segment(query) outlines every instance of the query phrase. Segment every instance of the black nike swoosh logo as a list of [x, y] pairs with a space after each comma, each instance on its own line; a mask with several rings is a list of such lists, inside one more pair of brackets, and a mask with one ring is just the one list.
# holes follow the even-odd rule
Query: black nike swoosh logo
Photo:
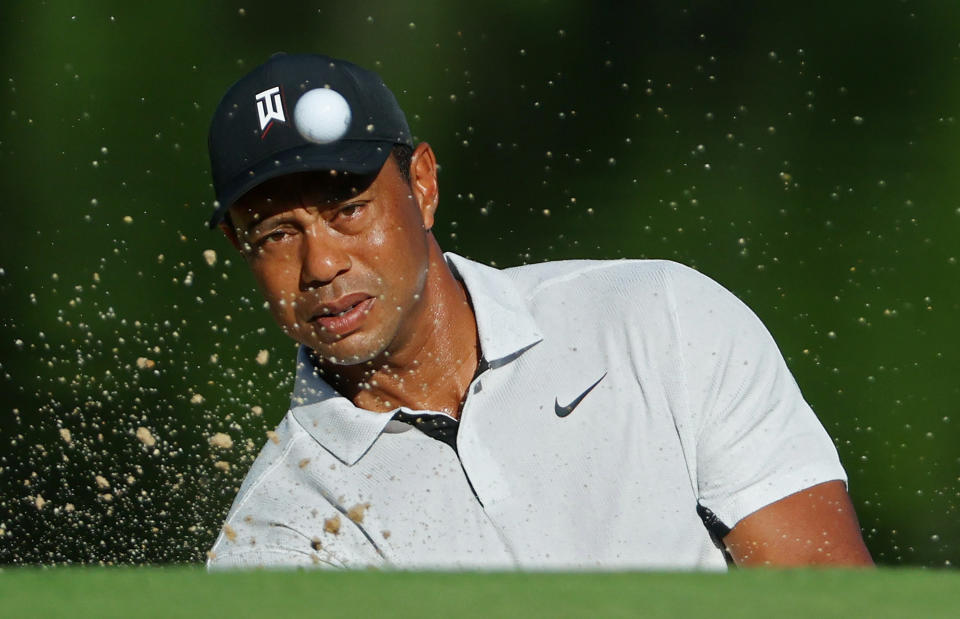
[[605, 377], [608, 374], [605, 372], [600, 378], [575, 399], [565, 406], [561, 406], [555, 397], [555, 412], [558, 417], [567, 417], [581, 402]]

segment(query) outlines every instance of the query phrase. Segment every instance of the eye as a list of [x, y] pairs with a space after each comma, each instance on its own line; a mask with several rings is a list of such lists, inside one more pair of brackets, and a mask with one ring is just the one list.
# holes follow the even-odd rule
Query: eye
[[360, 215], [367, 204], [366, 202], [351, 202], [340, 207], [336, 213], [336, 218], [351, 219]]
[[258, 247], [279, 242], [290, 236], [290, 231], [283, 229], [277, 229], [265, 234], [255, 241], [254, 245]]

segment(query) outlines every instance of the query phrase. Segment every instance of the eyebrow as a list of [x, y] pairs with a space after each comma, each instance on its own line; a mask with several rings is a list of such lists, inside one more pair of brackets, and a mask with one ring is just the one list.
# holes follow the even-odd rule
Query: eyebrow
[[[373, 197], [360, 197], [367, 193], [367, 191], [354, 193], [353, 195], [341, 199], [331, 198], [330, 200], [318, 203], [315, 206], [322, 210], [326, 210], [357, 202], [368, 203], [373, 201]], [[254, 218], [244, 227], [244, 233], [249, 234], [257, 225], [262, 225], [269, 220], [276, 218], [282, 221], [286, 211], [280, 211], [266, 217], [260, 217], [258, 213], [254, 213]]]
[[250, 234], [253, 228], [263, 223], [263, 220], [255, 217], [245, 226], [244, 232], [246, 234]]

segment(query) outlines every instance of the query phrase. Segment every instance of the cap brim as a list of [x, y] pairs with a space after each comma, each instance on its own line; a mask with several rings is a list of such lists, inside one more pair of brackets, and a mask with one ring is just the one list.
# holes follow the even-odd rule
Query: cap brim
[[285, 175], [313, 171], [335, 171], [357, 175], [359, 183], [356, 190], [363, 191], [368, 187], [389, 157], [393, 147], [392, 143], [377, 141], [344, 140], [336, 144], [336, 151], [328, 150], [316, 145], [306, 145], [284, 151], [273, 156], [234, 178], [217, 198], [219, 203], [209, 222], [209, 228], [214, 228], [223, 221], [228, 210], [245, 194], [266, 181]]

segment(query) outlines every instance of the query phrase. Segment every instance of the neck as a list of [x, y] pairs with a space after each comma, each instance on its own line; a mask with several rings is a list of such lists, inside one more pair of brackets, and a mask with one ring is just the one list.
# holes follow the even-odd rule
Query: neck
[[385, 413], [401, 406], [416, 410], [442, 411], [459, 419], [460, 409], [479, 362], [479, 347], [475, 316], [463, 284], [455, 278], [435, 241], [431, 239], [427, 278], [419, 305], [411, 314], [409, 327], [404, 330], [407, 337], [399, 337], [386, 354], [360, 365], [324, 367], [324, 374], [334, 388], [360, 408]]

